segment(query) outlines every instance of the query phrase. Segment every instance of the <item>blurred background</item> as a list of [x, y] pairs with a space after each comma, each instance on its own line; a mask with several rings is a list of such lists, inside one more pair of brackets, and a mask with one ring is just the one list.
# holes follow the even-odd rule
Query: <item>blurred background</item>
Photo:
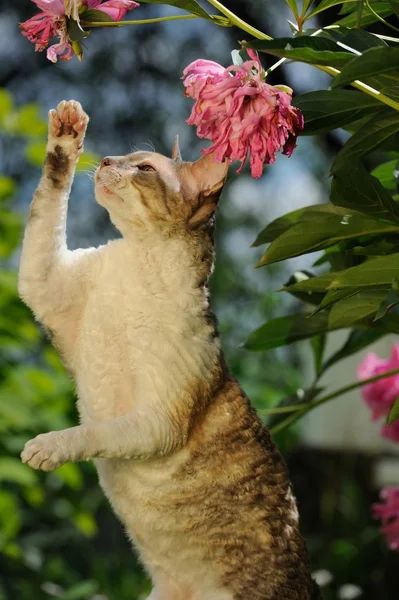
[[[180, 77], [185, 66], [197, 58], [211, 59], [228, 66], [242, 31], [220, 28], [199, 20], [94, 31], [86, 43], [84, 61], [52, 64], [19, 33], [18, 24], [38, 12], [30, 0], [0, 1], [0, 485], [0, 600], [38, 600], [50, 598], [104, 600], [138, 600], [145, 599], [151, 587], [98, 485], [92, 464], [67, 464], [51, 474], [37, 473], [19, 462], [19, 454], [27, 440], [40, 433], [69, 427], [77, 423], [73, 387], [55, 352], [16, 293], [16, 276], [23, 225], [44, 155], [47, 111], [63, 99], [78, 99], [90, 116], [85, 156], [74, 184], [69, 209], [68, 236], [70, 248], [96, 246], [118, 235], [109, 222], [107, 213], [95, 203], [90, 175], [98, 157], [151, 148], [170, 155], [175, 134], [179, 134], [183, 158], [195, 161], [204, 145], [185, 123], [193, 102], [185, 98]], [[390, 600], [398, 597], [398, 554], [388, 550], [369, 508], [383, 485], [399, 484], [397, 446], [380, 438], [357, 392], [310, 415], [305, 422], [275, 438], [290, 467], [313, 568], [323, 586], [326, 600], [356, 598]], [[272, 219], [296, 208], [328, 200], [328, 167], [347, 134], [338, 131], [323, 137], [301, 138], [292, 159], [281, 156], [257, 182], [246, 171], [238, 178], [232, 166], [218, 218], [216, 268], [212, 280], [213, 304], [216, 311], [229, 364], [255, 405], [262, 410], [305, 385], [313, 373], [308, 345], [294, 345], [280, 351], [251, 353], [239, 347], [249, 333], [263, 322], [294, 307], [292, 299], [275, 292], [296, 269], [310, 267], [313, 256], [254, 271], [261, 250], [249, 248], [261, 229]], [[272, 36], [292, 35], [286, 19], [291, 17], [284, 0], [226, 0], [227, 7]], [[330, 78], [311, 67], [294, 63], [273, 72], [269, 82], [290, 85], [296, 94], [327, 87]], [[331, 370], [324, 384], [330, 389], [354, 380], [359, 355]], [[171, 7], [143, 5], [131, 19], [178, 14]], [[331, 350], [342, 342], [345, 332], [336, 332], [330, 343]], [[386, 356], [392, 339], [382, 341], [377, 351]], [[275, 62], [267, 56], [265, 66]]]

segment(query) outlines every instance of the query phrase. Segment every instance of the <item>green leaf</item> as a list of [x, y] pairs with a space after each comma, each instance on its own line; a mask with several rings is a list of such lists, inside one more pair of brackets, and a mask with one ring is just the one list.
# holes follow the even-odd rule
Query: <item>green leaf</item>
[[14, 193], [16, 186], [15, 182], [11, 178], [1, 175], [0, 176], [0, 200], [3, 200], [8, 198], [9, 197]]
[[319, 214], [310, 227], [308, 222], [297, 223], [273, 241], [257, 266], [259, 267], [297, 256], [324, 249], [343, 240], [357, 238], [362, 236], [383, 233], [399, 233], [399, 226], [383, 222], [352, 211], [345, 212], [346, 209], [338, 209], [336, 214]]
[[11, 112], [13, 108], [13, 100], [11, 94], [6, 90], [0, 87], [0, 125], [4, 124], [7, 117]]
[[356, 256], [376, 256], [387, 255], [392, 254], [397, 251], [398, 245], [384, 240], [369, 244], [366, 246], [356, 246], [347, 251]]
[[302, 281], [295, 284], [290, 288], [294, 291], [308, 292], [306, 291], [324, 292], [336, 289], [358, 288], [367, 289], [375, 289], [380, 288], [389, 289], [399, 273], [399, 252], [388, 256], [384, 256], [370, 259], [360, 265], [341, 271], [330, 273]]
[[328, 323], [327, 314], [321, 313], [310, 318], [308, 314], [297, 313], [283, 317], [279, 317], [271, 320], [255, 331], [251, 333], [244, 345], [245, 348], [255, 351], [268, 350], [322, 334], [328, 330]]
[[349, 327], [371, 315], [375, 314], [386, 293], [386, 290], [365, 290], [356, 293], [346, 298], [341, 300], [333, 305], [328, 318], [328, 323], [329, 329], [333, 329]]
[[141, 2], [146, 3], [168, 5], [181, 9], [182, 9], [190, 13], [209, 20], [213, 20], [211, 15], [206, 12], [200, 5], [196, 0], [141, 0]]
[[303, 0], [302, 5], [302, 16], [305, 15], [310, 6], [313, 4], [314, 0]]
[[[393, 12], [392, 8], [388, 2], [380, 1], [371, 1], [370, 3], [374, 11], [380, 16], [384, 18], [390, 16]], [[353, 27], [357, 25], [357, 10], [358, 2], [354, 3], [354, 11], [335, 23], [347, 27]], [[378, 17], [373, 14], [366, 5], [364, 5], [360, 22], [360, 26], [362, 27], [378, 21]]]
[[[67, 26], [68, 36], [70, 40], [74, 42], [78, 42], [88, 37], [91, 32], [83, 30], [79, 23], [71, 18], [67, 20]], [[105, 22], [113, 21], [105, 12], [93, 10], [94, 11], [87, 11], [97, 13], [101, 15], [100, 20]], [[97, 20], [95, 18], [91, 18], [92, 22], [94, 22]], [[102, 17], [108, 17], [105, 19]]]
[[[299, 223], [309, 223], [317, 220], [321, 214], [332, 214], [334, 215], [341, 214], [340, 210], [330, 204], [323, 204], [313, 205], [299, 209], [286, 214], [273, 221], [262, 230], [253, 244], [252, 247], [256, 247], [273, 241], [290, 228]], [[346, 212], [342, 210], [342, 214], [346, 214]]]
[[382, 318], [393, 308], [399, 304], [399, 300], [398, 296], [395, 291], [391, 288], [381, 302], [374, 319], [376, 321]]
[[339, 290], [330, 290], [324, 297], [321, 302], [319, 306], [314, 312], [313, 314], [315, 314], [322, 310], [329, 308], [334, 304], [359, 292], [358, 288], [349, 289]]
[[300, 36], [292, 38], [280, 38], [272, 40], [260, 40], [247, 42], [243, 42], [243, 47], [249, 47], [258, 51], [267, 53], [275, 56], [288, 58], [313, 64], [326, 65], [337, 67], [341, 67], [349, 61], [353, 56], [350, 52], [345, 52], [334, 42], [327, 38], [307, 36]]
[[390, 72], [398, 69], [399, 61], [399, 48], [395, 47], [386, 47], [384, 48], [374, 48], [367, 50], [360, 56], [358, 56], [346, 64], [339, 75], [332, 82], [331, 87], [334, 88], [348, 84], [355, 80], [361, 80], [374, 75]]
[[397, 17], [399, 17], [399, 2], [396, 0], [388, 0], [390, 5], [391, 5], [392, 9]]
[[[82, 22], [94, 23], [95, 22], [113, 22], [113, 19], [109, 15], [102, 11], [94, 9], [90, 9], [81, 14], [81, 18]], [[87, 37], [87, 32], [82, 31], [77, 23], [70, 18], [68, 21], [68, 34], [70, 28], [72, 29], [71, 34], [77, 36], [70, 39], [78, 40]], [[86, 35], [81, 36], [78, 31]]]
[[346, 2], [351, 2], [354, 0], [322, 0], [318, 5], [312, 12], [307, 15], [307, 19], [308, 19], [325, 10], [334, 6], [342, 4]]
[[387, 425], [390, 425], [399, 419], [399, 398], [397, 398], [391, 408], [387, 419]]
[[397, 159], [383, 163], [374, 169], [371, 174], [378, 179], [384, 188], [388, 190], [394, 191], [398, 190], [399, 184], [399, 160]]
[[358, 119], [368, 114], [381, 109], [381, 103], [376, 99], [361, 92], [344, 90], [340, 90], [330, 91], [325, 90], [321, 91], [311, 92], [294, 97], [292, 104], [300, 109], [304, 116], [305, 122], [305, 128], [302, 135], [314, 135], [317, 133], [326, 132], [341, 127]]
[[313, 337], [310, 342], [311, 345], [314, 362], [316, 376], [320, 375], [322, 371], [324, 353], [326, 344], [326, 336], [327, 335], [323, 334], [318, 336]]
[[36, 473], [29, 467], [21, 463], [17, 458], [5, 457], [0, 459], [0, 483], [5, 481], [15, 483], [19, 485], [33, 485], [36, 481]]
[[313, 274], [307, 271], [296, 271], [290, 278], [284, 287], [291, 295], [305, 303], [315, 305], [319, 305], [324, 297], [324, 293], [303, 292], [299, 292], [291, 291], [291, 288], [294, 284], [307, 279], [314, 276]]
[[375, 330], [366, 330], [356, 329], [351, 331], [346, 341], [340, 349], [328, 358], [328, 359], [323, 366], [323, 373], [330, 367], [341, 360], [358, 352], [369, 345], [373, 343], [385, 334], [385, 331]]
[[356, 132], [343, 147], [337, 155], [332, 168], [333, 172], [340, 161], [347, 165], [348, 161], [352, 161], [376, 149], [399, 132], [399, 112], [392, 110], [388, 110], [374, 116], [370, 119], [359, 129]]
[[353, 161], [348, 165], [341, 161], [335, 168], [333, 164], [333, 178], [330, 199], [333, 205], [359, 211], [359, 212], [370, 215], [376, 218], [382, 218], [397, 222], [399, 217], [399, 211], [396, 204], [377, 178], [370, 175], [360, 161]]
[[98, 584], [94, 581], [88, 580], [83, 582], [77, 583], [61, 596], [61, 600], [86, 600], [98, 591]]
[[388, 47], [386, 43], [376, 36], [366, 31], [360, 29], [341, 27], [334, 27], [333, 29], [323, 30], [323, 35], [328, 37], [341, 45], [345, 45], [354, 50], [360, 51], [362, 53], [371, 48], [376, 48], [380, 47], [384, 48]]
[[287, 4], [288, 4], [292, 11], [296, 18], [299, 14], [296, 0], [285, 0]]
[[15, 133], [24, 136], [42, 136], [47, 134], [47, 124], [42, 118], [39, 105], [35, 104], [26, 104], [19, 110], [15, 129]]

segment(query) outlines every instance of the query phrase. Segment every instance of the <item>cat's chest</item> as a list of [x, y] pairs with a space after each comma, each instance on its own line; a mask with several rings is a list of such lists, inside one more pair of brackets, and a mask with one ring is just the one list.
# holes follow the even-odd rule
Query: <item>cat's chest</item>
[[96, 418], [110, 418], [127, 412], [133, 408], [134, 398], [158, 398], [163, 401], [176, 396], [194, 379], [200, 377], [208, 362], [212, 364], [214, 360], [213, 352], [209, 346], [209, 335], [206, 322], [201, 315], [200, 301], [194, 291], [186, 290], [183, 285], [176, 288], [154, 273], [141, 271], [137, 266], [119, 265], [114, 262], [103, 269], [88, 299], [81, 324], [75, 364], [80, 398], [89, 417]]

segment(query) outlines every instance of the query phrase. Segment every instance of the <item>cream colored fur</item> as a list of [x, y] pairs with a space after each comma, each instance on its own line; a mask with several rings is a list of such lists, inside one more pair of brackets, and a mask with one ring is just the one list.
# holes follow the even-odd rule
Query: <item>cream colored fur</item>
[[[66, 221], [67, 203], [75, 165], [81, 150], [88, 119], [77, 102], [62, 102], [49, 116], [48, 154], [54, 158], [66, 157], [65, 179], [56, 187], [49, 177], [48, 162], [32, 204], [31, 215], [24, 238], [19, 277], [19, 294], [51, 334], [76, 382], [81, 425], [69, 429], [40, 435], [26, 444], [21, 459], [35, 469], [52, 470], [69, 461], [95, 459], [101, 485], [136, 546], [154, 581], [154, 589], [148, 600], [232, 600], [233, 596], [220, 586], [216, 572], [210, 571], [196, 551], [182, 545], [182, 536], [170, 534], [179, 518], [179, 513], [160, 513], [155, 502], [150, 505], [148, 499], [162, 498], [171, 483], [173, 474], [185, 459], [187, 431], [183, 431], [176, 421], [182, 390], [189, 389], [193, 380], [209, 378], [218, 356], [219, 342], [209, 343], [209, 327], [200, 316], [207, 299], [203, 291], [194, 285], [194, 271], [184, 239], [164, 239], [146, 222], [146, 235], [132, 232], [129, 222], [133, 219], [145, 220], [143, 209], [135, 201], [135, 191], [120, 175], [100, 169], [97, 175], [96, 195], [99, 203], [105, 206], [125, 237], [98, 248], [69, 251], [66, 244]], [[179, 187], [179, 182], [163, 157], [153, 156], [171, 186]]]

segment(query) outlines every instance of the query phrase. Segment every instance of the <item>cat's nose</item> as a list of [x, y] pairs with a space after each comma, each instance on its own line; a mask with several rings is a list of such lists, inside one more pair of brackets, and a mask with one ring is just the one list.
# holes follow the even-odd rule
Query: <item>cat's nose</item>
[[100, 167], [102, 168], [106, 166], [111, 166], [109, 165], [115, 164], [116, 160], [111, 157], [106, 157], [101, 161], [101, 165]]

